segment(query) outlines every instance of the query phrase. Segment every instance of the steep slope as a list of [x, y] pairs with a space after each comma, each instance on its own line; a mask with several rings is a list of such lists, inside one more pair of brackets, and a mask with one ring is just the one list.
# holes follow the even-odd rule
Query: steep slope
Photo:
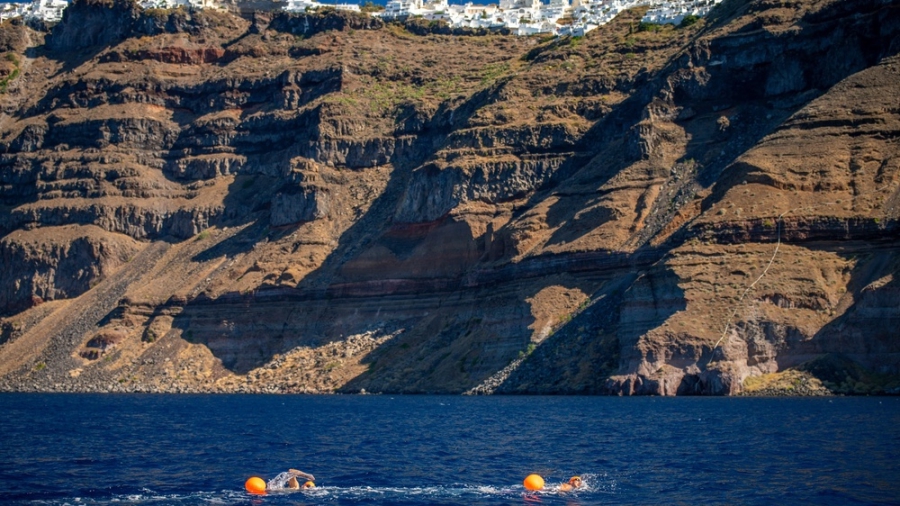
[[900, 213], [900, 108], [900, 7], [888, 1], [723, 2], [707, 20], [687, 28], [639, 24], [643, 10], [629, 11], [584, 38], [538, 39], [471, 32], [452, 35], [414, 20], [403, 26], [338, 12], [309, 15], [144, 11], [127, 2], [76, 1], [49, 35], [8, 26], [10, 56], [24, 70], [9, 82], [0, 120], [3, 282], [0, 387], [7, 390], [122, 391], [338, 391], [665, 394], [739, 394], [746, 381], [797, 367], [813, 375], [849, 365], [872, 373], [843, 391], [890, 391], [900, 370], [897, 218]]

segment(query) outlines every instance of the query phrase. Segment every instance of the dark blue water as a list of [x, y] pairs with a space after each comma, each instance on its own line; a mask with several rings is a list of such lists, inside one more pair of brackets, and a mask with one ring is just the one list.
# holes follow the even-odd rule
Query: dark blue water
[[[900, 504], [900, 398], [771, 399], [729, 398], [456, 397], [408, 396], [160, 396], [2, 394], [0, 400], [0, 502], [7, 504], [204, 504], [302, 505], [327, 504], [545, 504], [549, 505], [612, 504]], [[316, 475], [318, 487], [315, 491], [251, 497], [242, 490], [245, 479], [254, 474], [268, 479], [292, 466]], [[586, 488], [565, 496], [553, 490], [527, 495], [521, 479], [535, 471], [554, 486], [575, 473], [585, 478]]]

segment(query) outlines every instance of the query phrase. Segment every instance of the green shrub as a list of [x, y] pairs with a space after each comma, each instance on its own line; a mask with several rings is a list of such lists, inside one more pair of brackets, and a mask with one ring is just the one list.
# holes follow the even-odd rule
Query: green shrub
[[363, 13], [370, 13], [379, 12], [385, 10], [384, 6], [377, 4], [371, 1], [366, 1], [360, 5], [360, 11]]
[[0, 93], [6, 93], [8, 88], [9, 83], [12, 81], [18, 76], [20, 72], [18, 68], [15, 68], [8, 76], [0, 81]]
[[500, 63], [496, 64], [488, 64], [482, 71], [481, 81], [480, 82], [481, 86], [486, 86], [491, 84], [509, 71], [509, 65], [506, 63]]
[[692, 15], [688, 15], [684, 17], [679, 25], [679, 28], [685, 28], [691, 26], [695, 24], [700, 20], [699, 16]]

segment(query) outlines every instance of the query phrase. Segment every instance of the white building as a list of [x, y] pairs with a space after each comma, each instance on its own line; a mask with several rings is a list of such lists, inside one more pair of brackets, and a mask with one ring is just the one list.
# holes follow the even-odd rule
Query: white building
[[[480, 5], [470, 2], [463, 5], [447, 5], [446, 0], [430, 4], [417, 0], [390, 0], [383, 12], [376, 14], [386, 19], [419, 16], [429, 19], [444, 19], [453, 27], [484, 28], [505, 27], [520, 35], [548, 34], [581, 36], [612, 20], [623, 11], [638, 6], [650, 6], [651, 8], [642, 20], [646, 22], [679, 24], [686, 15], [704, 16], [719, 0], [570, 0], [550, 0], [546, 5], [539, 0], [500, 0], [499, 5]], [[567, 20], [562, 24], [556, 24], [561, 19]]]
[[[650, 6], [642, 21], [662, 24], [666, 23], [679, 24], [687, 15], [704, 16], [722, 0], [550, 0], [546, 5], [540, 0], [500, 0], [499, 4], [449, 4], [447, 0], [389, 0], [384, 11], [371, 14], [387, 19], [419, 16], [432, 20], [444, 20], [452, 27], [485, 28], [507, 28], [520, 35], [548, 34], [581, 36], [610, 21], [624, 10], [638, 6]], [[50, 22], [59, 21], [68, 2], [64, 0], [34, 0], [30, 3], [0, 4], [0, 20], [14, 17], [35, 18]], [[223, 0], [138, 0], [142, 8], [173, 8], [181, 6], [197, 9], [223, 8]], [[360, 12], [359, 4], [324, 4], [314, 0], [286, 0], [283, 9], [292, 12], [314, 11], [324, 7]]]
[[24, 17], [27, 11], [26, 10], [31, 4], [8, 3], [0, 5], [0, 20], [2, 20], [19, 17]]
[[680, 24], [684, 17], [691, 15], [701, 17], [707, 15], [712, 8], [722, 0], [701, 0], [692, 2], [677, 2], [663, 3], [650, 9], [646, 14], [642, 21], [663, 24]]
[[314, 11], [326, 7], [342, 10], [359, 12], [360, 8], [358, 4], [323, 4], [313, 0], [288, 0], [283, 9], [283, 10], [291, 12], [303, 12]]
[[68, 2], [64, 0], [35, 0], [30, 3], [16, 3], [4, 4], [0, 10], [0, 19], [7, 19], [17, 17], [21, 17], [27, 19], [39, 19], [48, 22], [57, 22], [61, 20], [64, 9], [68, 6]]
[[385, 10], [379, 13], [382, 17], [392, 18], [408, 16], [421, 15], [425, 14], [425, 10], [423, 8], [422, 0], [389, 0], [386, 5]]

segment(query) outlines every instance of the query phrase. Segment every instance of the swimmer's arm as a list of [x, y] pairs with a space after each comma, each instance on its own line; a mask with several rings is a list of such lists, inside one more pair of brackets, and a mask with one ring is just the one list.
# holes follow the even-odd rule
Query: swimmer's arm
[[294, 469], [289, 469], [289, 472], [293, 475], [297, 476], [301, 476], [311, 481], [315, 481], [315, 479], [313, 475]]

